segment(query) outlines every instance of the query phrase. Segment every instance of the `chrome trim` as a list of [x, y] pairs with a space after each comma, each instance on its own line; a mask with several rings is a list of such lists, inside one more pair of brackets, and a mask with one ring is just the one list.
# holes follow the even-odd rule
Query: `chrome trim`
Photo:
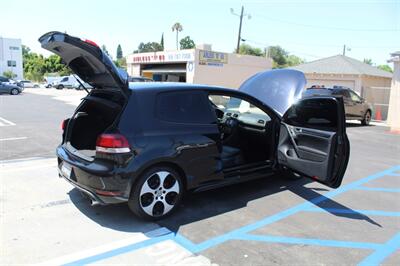
[[130, 148], [126, 147], [122, 148], [107, 148], [96, 146], [96, 150], [97, 152], [110, 153], [129, 153], [131, 151]]

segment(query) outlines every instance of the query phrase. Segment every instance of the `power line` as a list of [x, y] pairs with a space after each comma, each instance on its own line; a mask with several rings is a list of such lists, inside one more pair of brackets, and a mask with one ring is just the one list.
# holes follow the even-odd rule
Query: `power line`
[[301, 27], [305, 27], [319, 29], [323, 29], [341, 31], [365, 32], [396, 32], [400, 31], [400, 29], [374, 29], [368, 28], [370, 29], [364, 28], [365, 29], [357, 28], [359, 29], [354, 28], [350, 28], [334, 27], [317, 25], [305, 24], [289, 21], [279, 19], [270, 17], [267, 17], [263, 15], [256, 14], [254, 17], [258, 18], [257, 17], [265, 20], [274, 21], [278, 22], [292, 25]]

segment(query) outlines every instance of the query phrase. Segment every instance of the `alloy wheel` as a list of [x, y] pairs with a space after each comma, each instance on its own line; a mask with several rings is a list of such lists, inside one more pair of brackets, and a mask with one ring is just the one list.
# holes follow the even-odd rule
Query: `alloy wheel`
[[172, 210], [176, 203], [179, 196], [180, 190], [180, 186], [178, 181], [176, 177], [171, 173], [167, 171], [159, 171], [149, 176], [143, 184], [141, 188], [139, 197], [140, 206], [145, 213], [153, 217], [157, 217], [162, 216], [166, 214]]

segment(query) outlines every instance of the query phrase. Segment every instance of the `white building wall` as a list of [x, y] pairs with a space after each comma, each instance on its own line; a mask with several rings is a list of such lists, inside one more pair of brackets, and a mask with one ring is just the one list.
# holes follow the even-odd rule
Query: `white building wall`
[[[22, 50], [21, 39], [12, 39], [0, 37], [0, 75], [3, 75], [3, 72], [10, 70], [17, 75], [16, 79], [23, 79], [23, 67]], [[12, 62], [13, 63], [15, 62], [15, 66], [12, 64], [8, 65]]]

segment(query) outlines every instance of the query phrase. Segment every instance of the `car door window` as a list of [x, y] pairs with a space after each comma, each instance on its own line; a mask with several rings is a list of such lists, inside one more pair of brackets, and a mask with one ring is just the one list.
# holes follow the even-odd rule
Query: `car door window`
[[160, 93], [157, 97], [156, 112], [159, 119], [170, 122], [193, 124], [210, 124], [215, 122], [215, 116], [212, 111], [204, 93], [199, 91], [181, 91], [177, 92], [170, 92]]
[[361, 98], [355, 93], [351, 91], [350, 93], [351, 99], [353, 102], [360, 102], [361, 100]]
[[285, 123], [294, 126], [311, 128], [315, 129], [332, 131], [336, 131], [337, 127], [337, 105], [329, 99], [308, 99], [307, 101], [303, 101], [298, 104], [292, 106], [287, 112], [284, 118]]

